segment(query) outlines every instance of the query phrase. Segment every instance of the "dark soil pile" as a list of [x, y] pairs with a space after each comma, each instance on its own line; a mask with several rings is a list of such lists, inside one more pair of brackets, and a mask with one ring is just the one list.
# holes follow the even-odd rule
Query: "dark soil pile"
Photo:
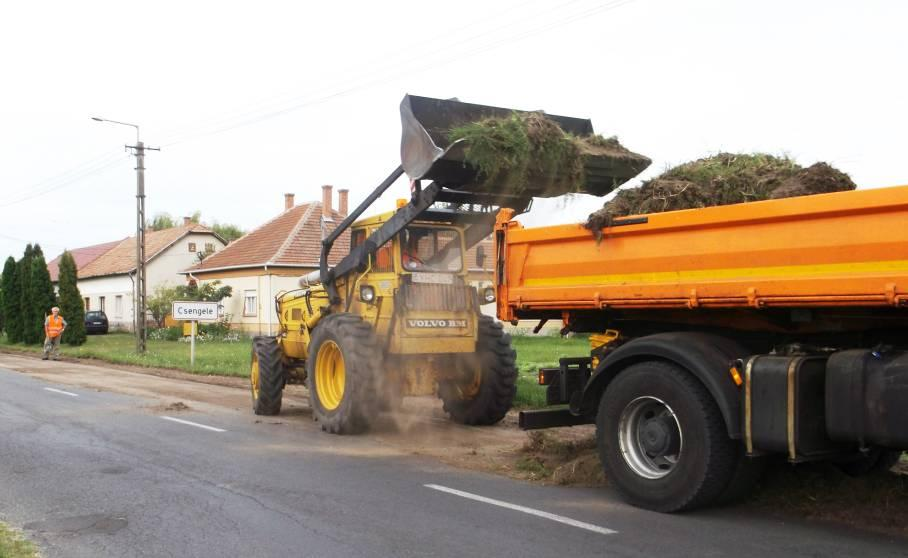
[[600, 210], [590, 215], [585, 227], [598, 233], [604, 227], [609, 226], [614, 218], [635, 215], [685, 209], [690, 209], [832, 192], [853, 190], [857, 187], [847, 175], [825, 163], [820, 162], [805, 168], [788, 158], [762, 154], [742, 154], [722, 153], [717, 155], [686, 163], [670, 169], [661, 175], [645, 182], [639, 187], [621, 191]]
[[856, 478], [846, 475], [832, 465], [821, 463], [810, 463], [793, 466], [786, 463], [775, 463], [769, 467], [753, 494], [751, 501], [754, 506], [775, 512], [814, 519], [828, 520], [861, 528], [904, 537], [908, 536], [908, 478], [905, 457], [902, 462], [889, 471]]
[[[470, 188], [489, 192], [524, 193], [547, 197], [584, 191], [589, 179], [601, 180], [601, 168], [614, 174], [607, 191], [611, 190], [642, 171], [650, 164], [650, 160], [625, 148], [617, 139], [593, 135], [581, 137], [565, 133], [557, 123], [538, 112], [514, 113], [504, 118], [489, 118], [456, 127], [449, 132], [451, 142], [464, 140], [463, 161], [479, 171], [478, 181]], [[594, 172], [597, 177], [587, 176]]]

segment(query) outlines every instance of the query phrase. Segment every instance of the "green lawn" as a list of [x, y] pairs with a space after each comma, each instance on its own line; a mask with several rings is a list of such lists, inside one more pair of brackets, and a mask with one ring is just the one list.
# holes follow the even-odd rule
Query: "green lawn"
[[[247, 376], [250, 359], [250, 340], [242, 338], [235, 342], [209, 341], [196, 343], [196, 367], [189, 369], [189, 344], [181, 341], [149, 340], [145, 356], [136, 355], [134, 337], [130, 334], [120, 333], [89, 336], [86, 344], [79, 347], [61, 346], [61, 355], [66, 357], [93, 358], [115, 363], [154, 367], [179, 369], [196, 373], [235, 376]], [[572, 356], [582, 356], [588, 354], [588, 341], [584, 336], [566, 339], [545, 335], [536, 336], [521, 335], [513, 337], [513, 344], [518, 356], [518, 392], [514, 404], [521, 407], [543, 406], [545, 402], [545, 388], [537, 385], [536, 374], [539, 367], [557, 366], [559, 357]], [[41, 353], [41, 346], [10, 345], [3, 336], [0, 340], [0, 346], [13, 349]]]
[[539, 386], [537, 376], [538, 369], [542, 367], [557, 367], [559, 358], [566, 357], [589, 356], [589, 342], [587, 336], [577, 336], [569, 338], [564, 338], [548, 335], [514, 335], [512, 339], [512, 345], [517, 352], [518, 370], [518, 388], [514, 403], [516, 407], [526, 407], [531, 408], [545, 406], [545, 386]]
[[[135, 351], [135, 339], [133, 335], [124, 333], [112, 333], [105, 335], [90, 335], [85, 345], [75, 347], [61, 344], [61, 355], [65, 357], [88, 358], [95, 358], [115, 363], [154, 367], [179, 369], [202, 374], [212, 374], [232, 376], [247, 376], [250, 359], [250, 343], [248, 339], [241, 339], [235, 342], [196, 342], [195, 368], [190, 369], [190, 343], [180, 341], [148, 340], [146, 355], [140, 356]], [[11, 345], [4, 338], [0, 342], [0, 346], [39, 353], [43, 350], [40, 345], [26, 346], [21, 344]]]
[[34, 558], [38, 556], [37, 552], [33, 544], [25, 539], [19, 532], [11, 530], [6, 524], [0, 523], [0, 558]]

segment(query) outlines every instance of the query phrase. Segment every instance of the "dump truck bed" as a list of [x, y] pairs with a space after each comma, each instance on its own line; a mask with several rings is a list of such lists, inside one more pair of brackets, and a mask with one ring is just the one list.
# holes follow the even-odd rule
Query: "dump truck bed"
[[525, 228], [500, 216], [497, 225], [500, 261], [497, 271], [499, 317], [506, 320], [557, 316], [574, 310], [633, 309], [672, 309], [806, 307], [902, 307], [908, 311], [908, 185], [628, 217], [603, 230], [601, 240], [580, 225]]

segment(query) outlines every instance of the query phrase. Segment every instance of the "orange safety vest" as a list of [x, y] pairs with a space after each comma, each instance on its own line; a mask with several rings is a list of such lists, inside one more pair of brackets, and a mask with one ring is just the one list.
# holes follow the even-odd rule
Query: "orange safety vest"
[[60, 335], [63, 329], [63, 320], [62, 316], [57, 315], [56, 319], [52, 314], [48, 316], [48, 322], [46, 326], [46, 329], [48, 337], [55, 338]]

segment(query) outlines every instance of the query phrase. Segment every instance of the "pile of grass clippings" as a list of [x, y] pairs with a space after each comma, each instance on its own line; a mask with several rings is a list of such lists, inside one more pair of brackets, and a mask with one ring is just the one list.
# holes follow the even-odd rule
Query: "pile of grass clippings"
[[690, 209], [832, 192], [853, 190], [857, 187], [848, 175], [821, 161], [805, 169], [790, 158], [757, 153], [753, 154], [720, 153], [714, 156], [700, 159], [677, 166], [635, 188], [622, 190], [600, 210], [590, 215], [585, 227], [597, 233], [611, 224], [612, 218], [685, 209]]
[[[596, 135], [581, 137], [565, 133], [557, 123], [538, 112], [514, 113], [505, 118], [496, 117], [468, 123], [454, 128], [448, 133], [451, 142], [464, 140], [464, 161], [479, 171], [478, 189], [491, 192], [521, 193], [529, 189], [536, 195], [552, 196], [581, 191], [585, 180], [585, 161], [594, 157], [635, 160], [642, 157], [624, 148], [616, 138], [606, 138]], [[649, 159], [641, 158], [646, 161], [642, 168], [649, 164]]]

